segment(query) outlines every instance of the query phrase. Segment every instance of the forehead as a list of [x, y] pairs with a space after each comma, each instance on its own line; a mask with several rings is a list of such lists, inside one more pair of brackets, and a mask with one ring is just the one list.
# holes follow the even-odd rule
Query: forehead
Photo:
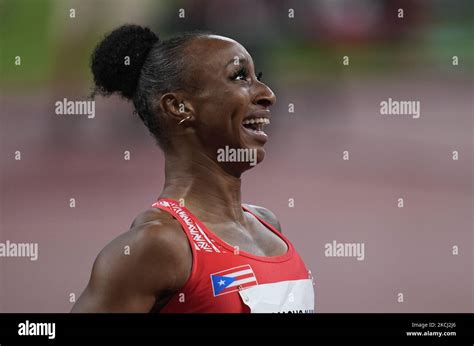
[[229, 61], [234, 61], [235, 57], [247, 60], [251, 62], [251, 56], [241, 44], [234, 40], [223, 36], [213, 35], [205, 35], [197, 38], [190, 42], [186, 50], [189, 57], [191, 57], [190, 62], [193, 70], [198, 70], [202, 68], [218, 68], [223, 69]]

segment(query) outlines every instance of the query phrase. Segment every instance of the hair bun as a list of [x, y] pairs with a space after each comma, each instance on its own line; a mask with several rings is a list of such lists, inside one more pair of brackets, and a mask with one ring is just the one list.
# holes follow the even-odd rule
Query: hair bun
[[150, 29], [136, 25], [123, 25], [110, 33], [97, 45], [92, 56], [91, 63], [91, 67], [97, 89], [102, 93], [109, 94], [116, 92], [120, 92], [124, 97], [131, 99], [133, 96], [138, 83], [138, 79], [140, 75], [140, 71], [151, 48], [159, 39]]

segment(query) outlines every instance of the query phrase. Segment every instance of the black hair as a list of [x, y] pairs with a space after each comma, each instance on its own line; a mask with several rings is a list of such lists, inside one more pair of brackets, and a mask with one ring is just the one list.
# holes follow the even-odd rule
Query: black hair
[[100, 94], [106, 96], [116, 93], [133, 102], [136, 111], [160, 147], [166, 148], [169, 140], [160, 121], [159, 114], [154, 114], [153, 97], [167, 92], [185, 89], [184, 73], [186, 64], [183, 49], [186, 43], [199, 36], [207, 35], [209, 33], [197, 32], [185, 33], [173, 38], [162, 41], [148, 28], [135, 25], [124, 25], [109, 33], [96, 47], [91, 58], [91, 69], [94, 77], [95, 87], [93, 95]]

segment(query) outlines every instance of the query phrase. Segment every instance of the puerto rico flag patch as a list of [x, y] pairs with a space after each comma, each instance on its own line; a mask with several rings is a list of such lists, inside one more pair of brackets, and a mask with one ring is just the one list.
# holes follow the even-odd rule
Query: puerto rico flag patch
[[234, 267], [229, 269], [214, 273], [210, 275], [214, 297], [237, 291], [240, 289], [252, 286], [258, 285], [256, 277], [250, 265], [241, 265], [243, 266]]

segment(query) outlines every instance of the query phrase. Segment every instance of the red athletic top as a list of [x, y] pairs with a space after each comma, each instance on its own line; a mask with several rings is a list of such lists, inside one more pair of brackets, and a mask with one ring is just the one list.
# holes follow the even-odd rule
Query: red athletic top
[[287, 252], [283, 255], [270, 257], [258, 256], [239, 250], [219, 238], [183, 206], [171, 199], [160, 199], [152, 206], [168, 212], [181, 223], [183, 229], [190, 243], [192, 251], [192, 270], [190, 276], [184, 285], [159, 312], [166, 313], [202, 313], [206, 312], [221, 313], [278, 312], [309, 313], [314, 312], [314, 301], [313, 278], [291, 243], [288, 239], [267, 222], [244, 207], [245, 211], [250, 213], [264, 225], [284, 240], [288, 248]]

